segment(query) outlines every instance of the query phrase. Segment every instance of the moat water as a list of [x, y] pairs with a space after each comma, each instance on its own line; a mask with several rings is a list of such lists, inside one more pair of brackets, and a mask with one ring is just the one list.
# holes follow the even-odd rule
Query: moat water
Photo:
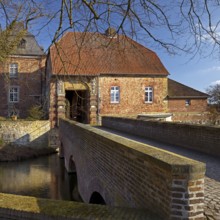
[[77, 178], [76, 174], [68, 174], [65, 169], [64, 164], [64, 160], [60, 159], [57, 155], [48, 156], [34, 159], [18, 162], [0, 163], [0, 192], [4, 193], [8, 193], [22, 195], [32, 196], [36, 197], [53, 199], [66, 200], [80, 201], [77, 186]]

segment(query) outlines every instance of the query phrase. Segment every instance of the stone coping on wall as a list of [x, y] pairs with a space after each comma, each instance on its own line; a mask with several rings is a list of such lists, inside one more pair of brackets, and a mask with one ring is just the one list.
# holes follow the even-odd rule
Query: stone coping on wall
[[142, 209], [140, 209], [113, 207], [101, 205], [88, 204], [75, 202], [71, 201], [66, 201], [56, 200], [44, 199], [33, 197], [24, 196], [0, 193], [0, 219], [13, 219], [19, 220], [23, 219], [34, 220], [50, 220], [54, 219], [65, 220], [69, 219], [73, 220], [76, 219], [80, 220], [89, 219], [104, 219], [102, 220], [110, 219], [114, 220], [127, 219], [158, 220], [163, 219], [147, 211]]
[[157, 141], [175, 145], [186, 148], [195, 150], [212, 155], [216, 156], [220, 156], [220, 128], [215, 126], [211, 126], [196, 124], [191, 124], [176, 122], [152, 121], [147, 121], [135, 119], [118, 117], [102, 117], [102, 126], [117, 130], [147, 138], [153, 139]]
[[163, 118], [167, 118], [172, 116], [174, 114], [170, 113], [156, 113], [146, 114], [142, 113], [144, 114], [139, 114], [137, 115], [137, 119], [143, 119], [147, 118], [145, 119], [157, 118], [158, 119]]
[[160, 165], [163, 168], [170, 171], [174, 175], [179, 175], [188, 176], [188, 179], [202, 178], [204, 176], [206, 168], [204, 163], [181, 156], [165, 150], [159, 149], [155, 147], [125, 138], [99, 129], [98, 130], [99, 126], [93, 127], [83, 124], [70, 121], [68, 122], [73, 123], [82, 128], [88, 131], [95, 133], [100, 136], [100, 135], [114, 142], [124, 148], [123, 150], [127, 152], [131, 157], [143, 158], [143, 160], [151, 161], [156, 164]]

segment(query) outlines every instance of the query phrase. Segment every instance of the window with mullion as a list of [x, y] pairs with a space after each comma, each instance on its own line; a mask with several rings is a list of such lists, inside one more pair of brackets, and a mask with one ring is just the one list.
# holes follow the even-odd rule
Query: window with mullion
[[19, 87], [12, 87], [14, 86], [10, 87], [9, 92], [9, 101], [10, 103], [14, 103], [19, 102]]
[[11, 63], [9, 66], [9, 76], [10, 78], [14, 78], [18, 77], [18, 64], [16, 63]]
[[118, 86], [112, 86], [111, 89], [111, 103], [119, 103], [120, 97], [120, 87]]
[[145, 103], [152, 103], [153, 101], [153, 88], [151, 87], [145, 87]]

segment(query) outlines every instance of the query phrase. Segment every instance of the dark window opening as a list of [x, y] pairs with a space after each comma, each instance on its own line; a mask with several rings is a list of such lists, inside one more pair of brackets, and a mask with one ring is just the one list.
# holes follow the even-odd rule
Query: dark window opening
[[26, 47], [26, 40], [22, 39], [18, 45], [18, 48], [25, 49]]
[[90, 200], [89, 204], [90, 203], [93, 204], [97, 204], [106, 205], [106, 203], [102, 196], [97, 192], [94, 192], [91, 197]]
[[191, 105], [191, 100], [190, 99], [186, 99], [185, 102], [186, 107], [187, 106]]

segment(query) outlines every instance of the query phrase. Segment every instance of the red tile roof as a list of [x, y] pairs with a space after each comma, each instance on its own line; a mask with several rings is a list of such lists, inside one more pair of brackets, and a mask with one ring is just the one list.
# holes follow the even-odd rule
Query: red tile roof
[[173, 99], [190, 98], [202, 98], [207, 99], [208, 97], [209, 96], [205, 93], [199, 91], [187, 86], [175, 81], [174, 80], [168, 79], [168, 98]]
[[168, 72], [161, 62], [156, 53], [146, 48], [140, 44], [127, 37], [122, 35], [118, 35], [114, 38], [107, 37], [106, 35], [96, 33], [84, 32], [83, 33], [77, 32], [69, 32], [62, 37], [57, 44], [53, 45], [50, 49], [50, 54], [52, 65], [52, 74], [57, 74], [64, 75], [62, 74], [75, 75], [91, 75], [114, 74], [157, 75], [162, 75], [167, 76]]

